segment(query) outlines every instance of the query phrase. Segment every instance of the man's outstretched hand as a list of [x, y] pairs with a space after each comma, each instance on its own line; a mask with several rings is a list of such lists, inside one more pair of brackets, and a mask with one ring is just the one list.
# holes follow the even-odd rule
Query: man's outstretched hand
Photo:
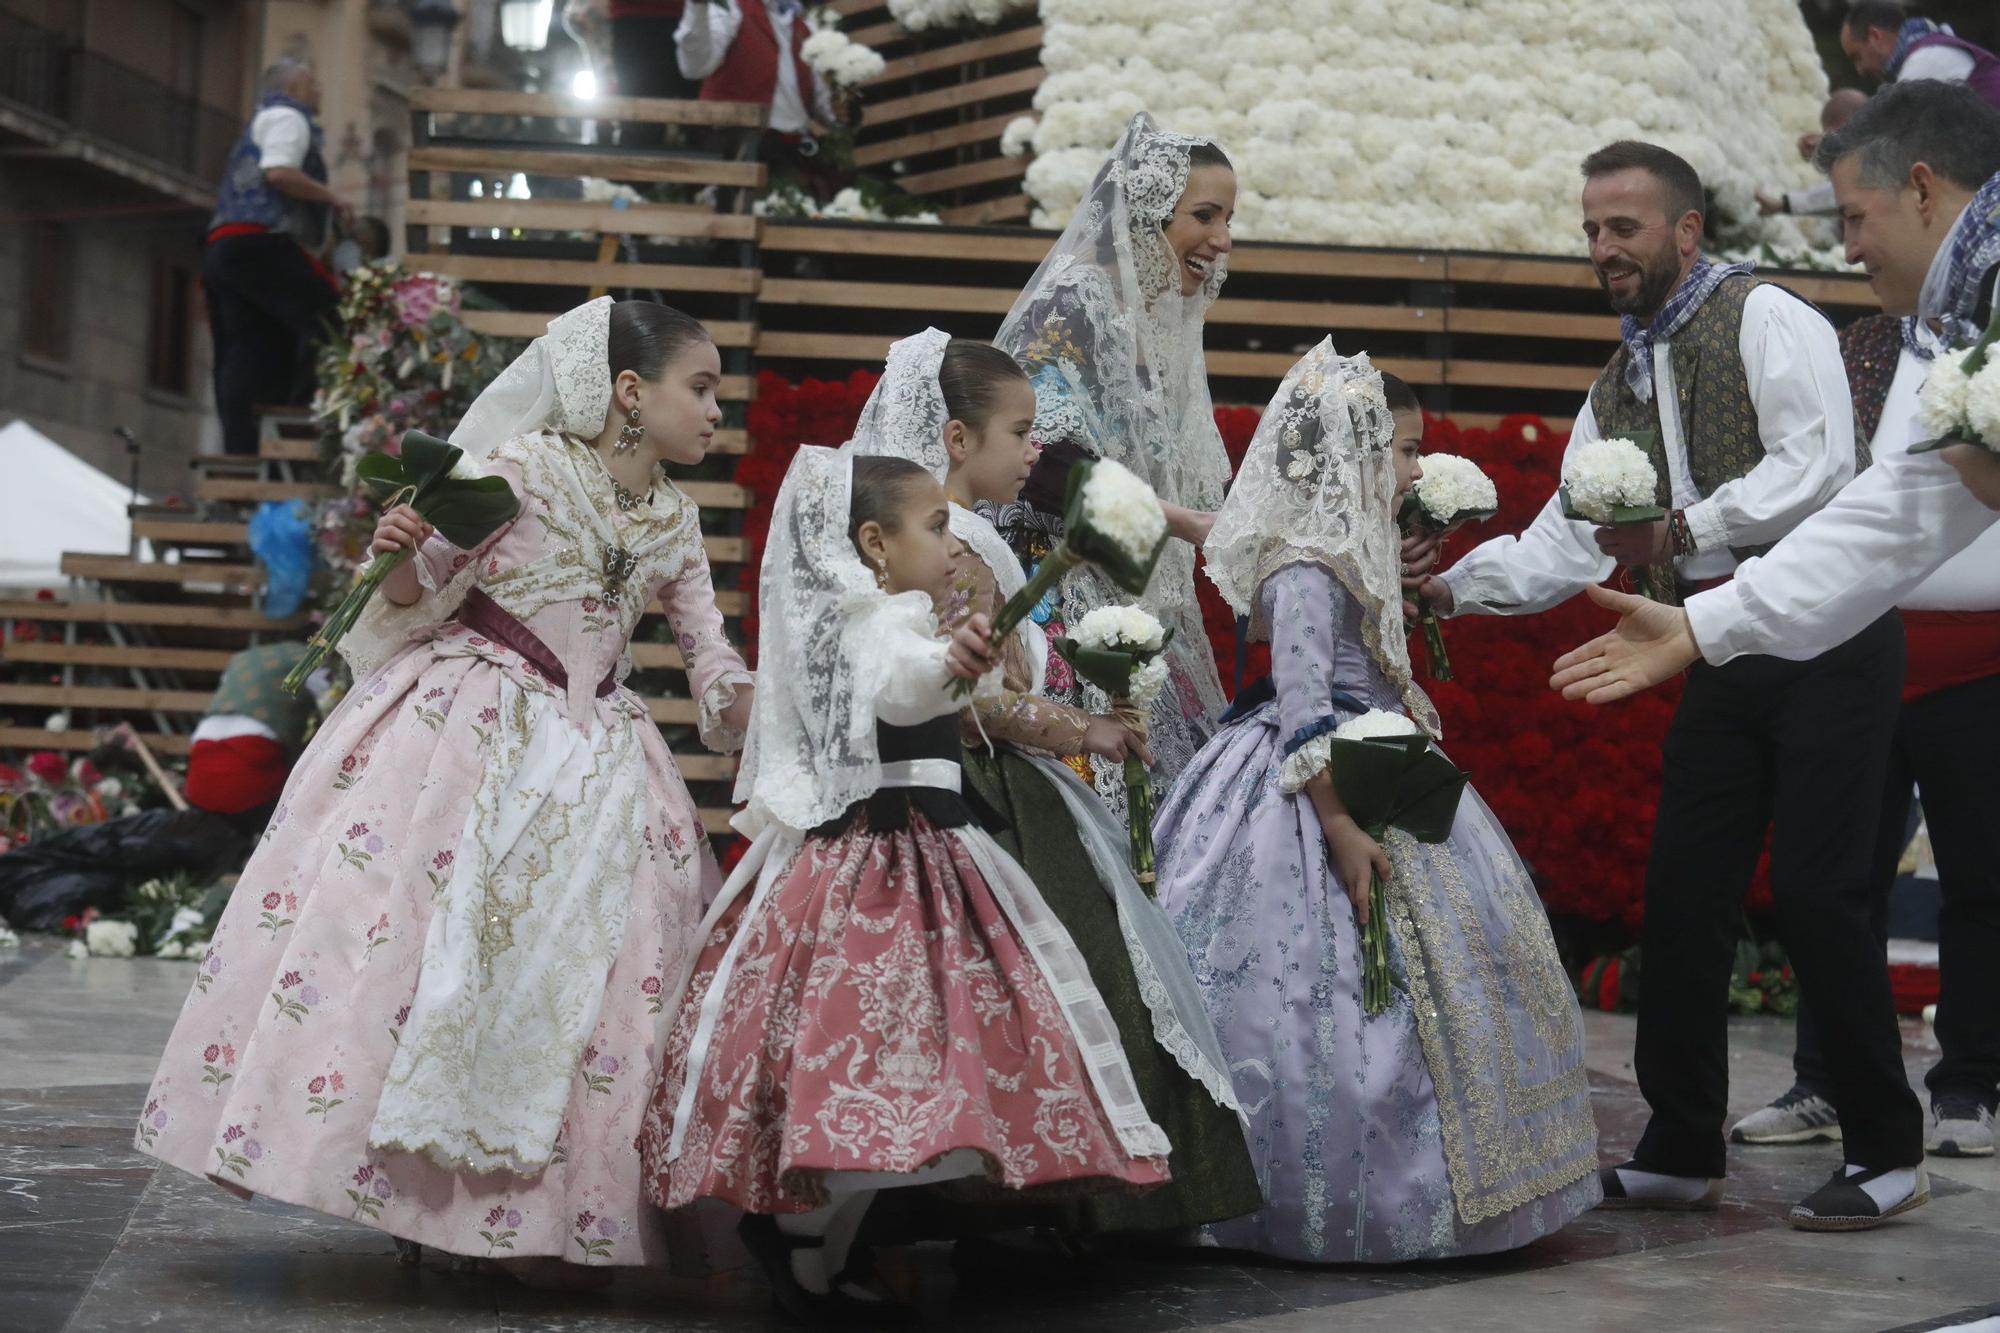
[[1558, 659], [1550, 684], [1568, 700], [1584, 700], [1595, 706], [1617, 702], [1676, 677], [1700, 657], [1685, 610], [1598, 586], [1586, 590], [1595, 603], [1622, 615], [1615, 628]]

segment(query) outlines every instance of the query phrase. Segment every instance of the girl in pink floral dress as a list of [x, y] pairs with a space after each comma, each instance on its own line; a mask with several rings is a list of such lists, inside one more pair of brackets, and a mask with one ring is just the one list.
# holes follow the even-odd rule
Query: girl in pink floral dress
[[738, 824], [754, 841], [711, 911], [640, 1140], [650, 1196], [667, 1209], [714, 1197], [748, 1210], [742, 1234], [795, 1314], [869, 1294], [847, 1249], [876, 1190], [967, 1177], [1006, 1191], [1134, 1188], [1166, 1181], [1169, 1143], [1142, 1105], [1115, 1025], [1074, 943], [1019, 866], [983, 831], [961, 787], [955, 677], [974, 679], [994, 664], [984, 615], [972, 616], [949, 642], [939, 637], [932, 601], [949, 593], [961, 553], [939, 482], [907, 458], [857, 457], [851, 448], [801, 448], [777, 499], [761, 577], [760, 682], [738, 793], [750, 802]]
[[718, 877], [693, 802], [643, 701], [621, 686], [633, 627], [657, 597], [673, 623], [706, 744], [733, 749], [750, 710], [749, 674], [722, 632], [694, 503], [656, 473], [659, 462], [698, 462], [715, 427], [718, 352], [698, 322], [655, 303], [596, 301], [566, 314], [485, 392], [453, 437], [483, 468], [508, 480], [522, 502], [519, 516], [474, 552], [450, 548], [406, 508], [385, 515], [374, 548], [417, 547], [341, 647], [355, 663], [356, 685], [303, 756], [216, 932], [153, 1083], [137, 1131], [141, 1150], [230, 1188], [354, 1219], [455, 1255], [627, 1266], [658, 1257], [660, 1220], [643, 1202], [635, 1136], [659, 1063], [659, 1041]]

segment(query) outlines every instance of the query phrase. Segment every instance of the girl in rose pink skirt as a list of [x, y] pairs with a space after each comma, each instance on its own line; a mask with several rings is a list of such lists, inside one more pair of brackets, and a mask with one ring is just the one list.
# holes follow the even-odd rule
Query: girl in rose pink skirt
[[717, 421], [718, 351], [698, 322], [654, 303], [598, 300], [562, 316], [474, 405], [453, 440], [514, 487], [521, 513], [475, 551], [454, 550], [405, 508], [384, 516], [373, 549], [416, 548], [341, 647], [355, 664], [356, 685], [304, 754], [217, 930], [145, 1102], [136, 1137], [141, 1150], [232, 1189], [343, 1216], [454, 1255], [546, 1264], [634, 1265], [659, 1257], [661, 1219], [644, 1203], [635, 1137], [659, 1064], [660, 1037], [719, 877], [691, 797], [643, 701], [621, 686], [633, 627], [657, 597], [672, 621], [707, 744], [733, 749], [748, 718], [750, 676], [722, 632], [695, 506], [657, 467], [700, 460]]

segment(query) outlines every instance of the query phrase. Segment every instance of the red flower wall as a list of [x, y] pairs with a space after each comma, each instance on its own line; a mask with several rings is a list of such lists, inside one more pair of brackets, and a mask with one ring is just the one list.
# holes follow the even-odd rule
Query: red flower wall
[[[1546, 687], [1554, 658], [1608, 627], [1612, 617], [1579, 597], [1553, 612], [1525, 618], [1469, 617], [1448, 622], [1444, 630], [1458, 674], [1454, 682], [1425, 682], [1444, 719], [1448, 752], [1466, 770], [1541, 878], [1549, 911], [1636, 928], [1640, 918], [1640, 893], [1660, 779], [1660, 746], [1679, 691], [1671, 687], [1605, 710], [1565, 702]], [[847, 438], [878, 375], [860, 370], [845, 380], [792, 382], [764, 372], [747, 420], [751, 450], [738, 465], [737, 480], [755, 494], [744, 528], [753, 550], [761, 550], [772, 502], [798, 443], [837, 444]], [[1463, 429], [1447, 419], [1431, 419], [1427, 448], [1470, 457], [1494, 479], [1502, 507], [1495, 518], [1453, 538], [1446, 563], [1487, 537], [1522, 531], [1555, 489], [1565, 437], [1537, 417], [1514, 416], [1489, 429]], [[1234, 689], [1237, 653], [1234, 618], [1205, 578], [1199, 580], [1204, 616], [1226, 689]], [[1253, 407], [1220, 407], [1215, 417], [1233, 463], [1239, 463], [1260, 415]], [[745, 565], [742, 578], [753, 604], [743, 623], [747, 642], [755, 652], [755, 565]], [[1244, 680], [1254, 680], [1268, 669], [1268, 648], [1252, 644]]]

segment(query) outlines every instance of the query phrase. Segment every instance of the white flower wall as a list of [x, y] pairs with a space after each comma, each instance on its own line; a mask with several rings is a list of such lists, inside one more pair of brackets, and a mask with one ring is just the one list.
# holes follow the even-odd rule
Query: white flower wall
[[1733, 240], [1796, 249], [1803, 240], [1792, 219], [1758, 220], [1752, 194], [1760, 183], [1805, 184], [1814, 178], [1794, 149], [1797, 135], [1816, 126], [1828, 84], [1795, 0], [1401, 0], [1041, 0], [1047, 78], [1035, 97], [1039, 116], [1026, 183], [1040, 226], [1062, 226], [1130, 115], [1145, 108], [1168, 128], [1216, 136], [1239, 169], [1238, 236], [1281, 241], [1580, 254], [1579, 163], [1587, 153], [1619, 137], [1658, 142], [1689, 158], [1718, 197], [1719, 214], [1743, 221]]

